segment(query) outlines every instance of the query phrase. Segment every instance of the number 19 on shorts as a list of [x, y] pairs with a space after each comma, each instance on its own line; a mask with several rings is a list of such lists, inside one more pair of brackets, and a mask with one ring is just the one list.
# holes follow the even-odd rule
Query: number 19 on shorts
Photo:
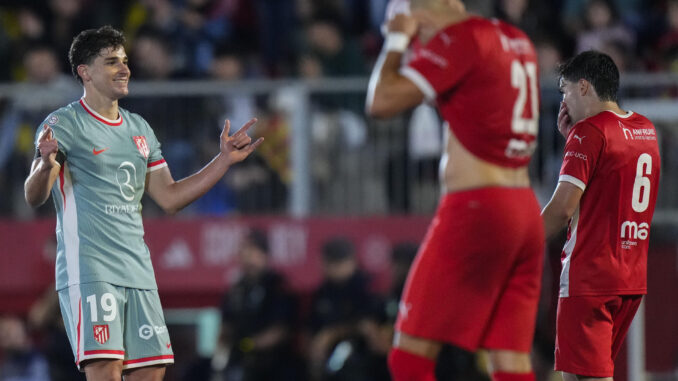
[[89, 306], [90, 310], [90, 316], [92, 322], [99, 322], [99, 310], [98, 306], [100, 306], [102, 311], [103, 311], [102, 315], [103, 321], [109, 322], [115, 320], [117, 313], [117, 303], [115, 297], [110, 293], [103, 293], [97, 302], [97, 295], [94, 294], [87, 296], [86, 301]]

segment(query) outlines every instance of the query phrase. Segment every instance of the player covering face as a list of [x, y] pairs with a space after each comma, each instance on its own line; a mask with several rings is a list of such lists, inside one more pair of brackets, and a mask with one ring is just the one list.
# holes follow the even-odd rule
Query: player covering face
[[[389, 357], [389, 365], [395, 381], [434, 380], [434, 363], [443, 342], [473, 351], [482, 347], [489, 350], [493, 381], [534, 380], [529, 357], [540, 285], [543, 236], [538, 204], [529, 185], [527, 165], [534, 150], [537, 130], [539, 96], [536, 57], [533, 45], [523, 32], [508, 24], [468, 14], [463, 3], [457, 0], [412, 0], [408, 12], [395, 14], [388, 23], [384, 49], [374, 69], [368, 91], [367, 112], [376, 117], [390, 117], [426, 101], [435, 104], [445, 123], [445, 152], [441, 160], [443, 194], [436, 214], [409, 274], [400, 304], [393, 349]], [[403, 53], [408, 50], [411, 58], [403, 63]]]
[[40, 206], [52, 195], [57, 213], [57, 240], [56, 283], [62, 314], [77, 366], [86, 373], [88, 380], [122, 380], [146, 380], [160, 380], [164, 375], [164, 366], [173, 362], [173, 354], [161, 307], [149, 251], [143, 239], [144, 232], [141, 215], [141, 198], [145, 191], [166, 212], [174, 214], [208, 191], [231, 166], [244, 159], [262, 142], [261, 138], [253, 142], [246, 132], [257, 120], [253, 119], [229, 137], [230, 122], [226, 121], [219, 142], [220, 151], [214, 159], [194, 175], [175, 182], [162, 155], [159, 143], [152, 129], [142, 117], [118, 106], [118, 100], [127, 95], [130, 76], [122, 33], [110, 27], [82, 31], [74, 40], [69, 53], [73, 73], [85, 90], [82, 98], [51, 113], [36, 131], [36, 156], [25, 184], [25, 197], [30, 206]]
[[656, 201], [660, 168], [660, 160], [655, 127], [646, 117], [634, 112], [621, 109], [617, 102], [619, 71], [610, 57], [600, 52], [586, 51], [572, 58], [561, 66], [559, 85], [563, 98], [558, 116], [558, 129], [567, 140], [558, 185], [551, 199], [542, 212], [547, 239], [568, 226], [567, 240], [561, 256], [563, 266], [560, 280], [555, 357], [555, 369], [562, 371], [564, 380], [612, 380], [615, 359], [631, 322], [647, 289], [646, 270], [650, 226]]

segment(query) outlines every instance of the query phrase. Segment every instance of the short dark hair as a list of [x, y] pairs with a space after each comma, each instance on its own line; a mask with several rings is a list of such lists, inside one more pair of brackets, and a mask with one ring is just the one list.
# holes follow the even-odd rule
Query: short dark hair
[[323, 258], [325, 262], [332, 263], [337, 263], [354, 256], [354, 247], [352, 242], [348, 238], [342, 237], [333, 237], [324, 244], [322, 248]]
[[73, 76], [82, 84], [82, 80], [78, 74], [77, 69], [79, 65], [86, 64], [90, 64], [96, 57], [102, 49], [109, 48], [117, 48], [123, 46], [125, 42], [125, 38], [122, 32], [109, 25], [94, 29], [90, 29], [82, 31], [74, 38], [69, 51], [69, 60]]
[[618, 98], [619, 82], [620, 75], [617, 67], [613, 60], [606, 54], [598, 51], [590, 50], [581, 53], [571, 58], [559, 66], [558, 71], [561, 78], [571, 82], [575, 82], [584, 79], [591, 83], [601, 101], [612, 101], [617, 102]]
[[245, 237], [245, 243], [255, 247], [265, 254], [268, 254], [269, 248], [268, 238], [266, 232], [259, 228], [251, 228]]

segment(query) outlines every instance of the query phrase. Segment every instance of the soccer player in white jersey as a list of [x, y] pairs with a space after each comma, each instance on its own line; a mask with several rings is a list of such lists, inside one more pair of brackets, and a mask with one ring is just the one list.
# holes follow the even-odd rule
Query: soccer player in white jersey
[[569, 224], [567, 241], [562, 252], [562, 267], [556, 329], [555, 369], [562, 371], [565, 381], [588, 380], [613, 380], [614, 361], [647, 287], [647, 257], [650, 226], [656, 202], [660, 170], [660, 159], [655, 128], [648, 119], [637, 113], [621, 109], [617, 102], [619, 71], [610, 57], [600, 52], [586, 51], [572, 58], [560, 67], [560, 89], [563, 95], [557, 128], [567, 139], [558, 185], [550, 201], [542, 212], [547, 239]]
[[143, 118], [119, 107], [118, 100], [127, 95], [130, 76], [122, 33], [109, 26], [83, 31], [74, 39], [68, 54], [73, 74], [85, 87], [82, 98], [50, 114], [37, 130], [36, 137], [36, 158], [25, 184], [25, 198], [31, 206], [41, 206], [52, 194], [57, 214], [57, 242], [56, 283], [62, 314], [77, 365], [86, 375], [88, 380], [149, 380], [163, 380], [166, 364], [173, 363], [173, 354], [159, 299], [149, 251], [143, 239], [141, 199], [145, 190], [168, 214], [177, 212], [208, 191], [232, 165], [243, 160], [262, 142], [261, 138], [253, 143], [246, 130], [257, 121], [253, 119], [229, 137], [230, 122], [226, 121], [220, 139], [220, 153], [197, 173], [178, 181], [173, 179], [152, 129]]

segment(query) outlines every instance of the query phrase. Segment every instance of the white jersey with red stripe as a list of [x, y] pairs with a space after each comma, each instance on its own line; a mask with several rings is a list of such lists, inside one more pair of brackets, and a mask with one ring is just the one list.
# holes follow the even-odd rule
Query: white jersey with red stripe
[[45, 125], [51, 127], [58, 142], [58, 147], [65, 159], [52, 190], [57, 216], [56, 232], [57, 242], [56, 273], [56, 289], [60, 290], [72, 285], [100, 281], [120, 286], [143, 289], [157, 289], [149, 251], [143, 239], [144, 233], [141, 212], [141, 200], [145, 186], [146, 173], [167, 166], [162, 156], [159, 143], [152, 129], [141, 116], [120, 108], [118, 120], [106, 119], [91, 108], [81, 99], [51, 113], [38, 129], [35, 141]]
[[647, 287], [647, 257], [650, 227], [656, 202], [660, 171], [660, 159], [656, 131], [652, 123], [642, 115], [630, 112], [622, 116], [608, 110], [576, 123], [569, 133], [559, 180], [571, 183], [584, 191], [579, 206], [570, 222], [567, 241], [562, 252], [562, 270], [560, 282], [560, 296], [645, 294]]

